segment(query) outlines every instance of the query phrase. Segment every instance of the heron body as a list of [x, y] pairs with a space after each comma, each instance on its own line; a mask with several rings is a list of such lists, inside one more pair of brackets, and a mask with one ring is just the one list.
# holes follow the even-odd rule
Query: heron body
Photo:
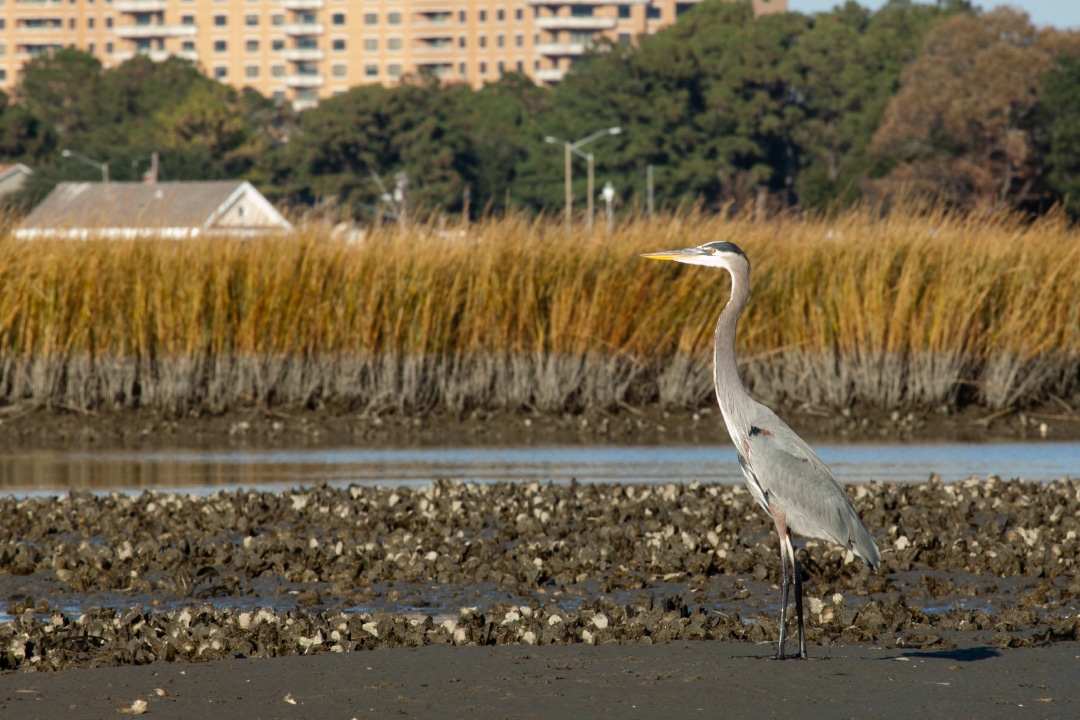
[[880, 553], [873, 538], [859, 518], [847, 494], [826, 465], [802, 439], [769, 408], [751, 398], [742, 383], [738, 370], [735, 351], [736, 325], [749, 297], [749, 263], [744, 252], [730, 242], [712, 242], [698, 247], [647, 254], [642, 257], [723, 268], [729, 272], [732, 282], [731, 297], [720, 315], [715, 329], [714, 372], [716, 394], [726, 426], [737, 453], [746, 484], [758, 503], [772, 519], [780, 539], [782, 573], [780, 623], [780, 635], [777, 658], [784, 659], [787, 610], [790, 589], [794, 586], [799, 642], [799, 658], [807, 657], [803, 624], [801, 580], [791, 538], [793, 533], [812, 538], [832, 541], [853, 552], [875, 570], [880, 566]]

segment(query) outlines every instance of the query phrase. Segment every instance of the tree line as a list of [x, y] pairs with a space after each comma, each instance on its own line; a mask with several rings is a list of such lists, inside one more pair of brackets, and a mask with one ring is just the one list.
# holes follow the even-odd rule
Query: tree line
[[[254, 92], [218, 84], [178, 57], [157, 64], [140, 55], [110, 70], [85, 53], [66, 48], [31, 60], [11, 97], [0, 97], [0, 158], [33, 167], [33, 180], [9, 202], [29, 207], [62, 179], [99, 180], [98, 170], [60, 154], [65, 147], [109, 164], [113, 180], [136, 180], [145, 172], [151, 152], [159, 152], [161, 180], [247, 178], [275, 201], [346, 218], [369, 218], [391, 211], [385, 199], [399, 173], [408, 174], [410, 207], [429, 212], [557, 212], [563, 204], [563, 147], [544, 139], [576, 140], [606, 127], [619, 126], [622, 132], [593, 143], [597, 179], [614, 185], [623, 209], [644, 206], [646, 167], [654, 170], [656, 206], [663, 210], [695, 203], [711, 209], [748, 206], [813, 209], [847, 206], [861, 199], [883, 204], [900, 195], [923, 195], [963, 208], [1011, 208], [1038, 213], [1058, 203], [1080, 215], [1080, 34], [1033, 27], [1025, 15], [1007, 8], [982, 13], [963, 0], [941, 0], [935, 5], [893, 0], [874, 13], [852, 2], [825, 14], [776, 14], [754, 19], [749, 4], [708, 0], [682, 16], [676, 24], [635, 43], [597, 46], [552, 90], [510, 73], [478, 90], [425, 75], [408, 79], [397, 87], [359, 86], [299, 114]], [[575, 158], [575, 197], [585, 193], [584, 163]]]

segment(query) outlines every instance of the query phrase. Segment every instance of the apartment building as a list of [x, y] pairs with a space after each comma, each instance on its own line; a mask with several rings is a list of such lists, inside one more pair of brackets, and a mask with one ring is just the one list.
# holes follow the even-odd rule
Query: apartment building
[[[477, 88], [507, 72], [523, 73], [544, 86], [559, 83], [568, 69], [599, 38], [631, 43], [638, 35], [655, 33], [702, 0], [0, 0], [0, 89], [11, 91], [25, 62], [36, 55], [67, 46], [90, 52], [110, 68], [142, 52], [157, 61], [176, 54], [197, 64], [209, 76], [237, 87], [249, 86], [264, 94], [303, 108], [356, 85], [397, 82], [403, 76], [423, 69], [451, 81], [465, 81]], [[787, 0], [752, 0], [757, 15], [787, 10]]]

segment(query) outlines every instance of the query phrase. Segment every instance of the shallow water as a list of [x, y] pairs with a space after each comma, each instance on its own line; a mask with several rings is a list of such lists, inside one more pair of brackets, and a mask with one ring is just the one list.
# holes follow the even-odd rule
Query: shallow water
[[[671, 481], [738, 482], [742, 479], [734, 450], [729, 446], [539, 446], [484, 448], [367, 449], [168, 451], [72, 451], [0, 452], [0, 491], [18, 496], [52, 494], [78, 488], [99, 492], [139, 492], [145, 489], [183, 489], [188, 492], [209, 493], [219, 489], [250, 488], [268, 490], [316, 484], [421, 485], [437, 479], [489, 482], [505, 481], [658, 483]], [[1045, 482], [1080, 475], [1080, 443], [1029, 442], [993, 444], [946, 444], [818, 445], [817, 451], [842, 482], [879, 481], [924, 481], [934, 472], [947, 481], [991, 475]]]

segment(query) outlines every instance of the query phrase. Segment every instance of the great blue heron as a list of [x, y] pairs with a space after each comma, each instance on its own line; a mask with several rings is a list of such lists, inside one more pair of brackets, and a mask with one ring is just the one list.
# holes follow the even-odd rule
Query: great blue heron
[[716, 394], [725, 423], [737, 453], [746, 484], [755, 499], [773, 520], [780, 539], [782, 582], [778, 659], [785, 658], [785, 638], [789, 589], [794, 585], [800, 658], [807, 657], [803, 621], [801, 580], [791, 537], [792, 532], [808, 537], [833, 541], [856, 554], [875, 570], [880, 566], [880, 553], [873, 538], [859, 518], [849, 498], [830, 470], [801, 438], [769, 408], [751, 398], [744, 388], [738, 370], [735, 352], [736, 325], [749, 297], [749, 261], [741, 249], [731, 242], [711, 242], [698, 247], [645, 254], [645, 258], [724, 268], [731, 276], [731, 297], [721, 313], [715, 329], [714, 372]]

